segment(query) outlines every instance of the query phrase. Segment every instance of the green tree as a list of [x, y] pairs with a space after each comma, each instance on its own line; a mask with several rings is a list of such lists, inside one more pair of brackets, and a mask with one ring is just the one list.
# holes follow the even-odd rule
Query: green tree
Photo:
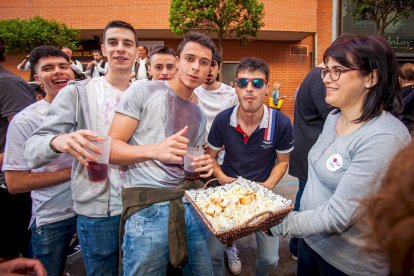
[[379, 34], [384, 35], [385, 30], [390, 24], [394, 24], [400, 21], [401, 19], [409, 17], [409, 16], [414, 9], [414, 0], [350, 0], [355, 7], [353, 14], [354, 18], [358, 20], [371, 20], [375, 22], [378, 35]]
[[219, 41], [219, 47], [222, 54], [223, 52], [223, 45], [225, 38], [235, 34], [236, 38], [243, 44], [248, 42], [249, 37], [255, 37], [259, 29], [264, 26], [263, 17], [264, 19], [264, 4], [256, 0], [172, 0], [170, 9], [169, 20], [171, 30], [176, 34], [181, 35], [191, 30], [199, 31], [209, 33], [216, 33]]
[[5, 51], [7, 55], [16, 56], [20, 56], [25, 55], [30, 52], [33, 48], [42, 45], [52, 45], [59, 48], [66, 47], [74, 49], [79, 40], [79, 30], [68, 28], [65, 24], [57, 22], [53, 20], [47, 20], [37, 16], [27, 20], [16, 19], [2, 20], [0, 22], [0, 38], [5, 42], [6, 46]]

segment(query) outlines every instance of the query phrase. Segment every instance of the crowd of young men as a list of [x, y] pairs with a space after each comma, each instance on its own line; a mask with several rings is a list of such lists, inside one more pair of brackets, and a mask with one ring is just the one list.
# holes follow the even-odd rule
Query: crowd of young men
[[[289, 119], [280, 112], [266, 107], [263, 103], [268, 90], [269, 70], [265, 62], [254, 57], [243, 59], [237, 69], [235, 89], [217, 81], [222, 57], [209, 37], [193, 31], [186, 34], [175, 52], [167, 46], [153, 47], [144, 66], [152, 79], [129, 82], [137, 53], [137, 37], [132, 25], [121, 21], [110, 21], [103, 31], [102, 55], [107, 58], [105, 75], [83, 81], [68, 82], [74, 78], [69, 57], [60, 50], [49, 46], [37, 47], [30, 55], [30, 62], [35, 71], [35, 79], [45, 88], [46, 98], [22, 111], [12, 124], [8, 135], [14, 139], [6, 148], [6, 161], [3, 167], [10, 176], [9, 190], [16, 192], [32, 191], [34, 205], [31, 230], [35, 256], [42, 261], [50, 275], [61, 275], [69, 238], [73, 233], [76, 225], [87, 275], [118, 275], [121, 266], [124, 275], [165, 275], [168, 262], [175, 266], [180, 266], [185, 275], [224, 275], [224, 246], [210, 234], [206, 226], [187, 201], [182, 200], [185, 189], [198, 188], [202, 182], [185, 180], [182, 162], [188, 146], [206, 146], [206, 154], [193, 159], [201, 178], [217, 177], [222, 185], [240, 176], [256, 181], [271, 190], [287, 170], [289, 153], [292, 149], [292, 129]], [[101, 183], [92, 183], [87, 177], [88, 160], [96, 160], [91, 152], [101, 153], [92, 143], [112, 136], [108, 180]], [[260, 232], [255, 235], [258, 242], [257, 275], [266, 275], [277, 266], [279, 239]], [[239, 262], [236, 248], [230, 244], [228, 255]], [[47, 231], [58, 232], [55, 239], [47, 239], [41, 234]], [[239, 264], [232, 271], [240, 274]], [[118, 264], [122, 247], [122, 266]], [[50, 254], [58, 245], [61, 251]], [[18, 159], [13, 152], [20, 152]]]

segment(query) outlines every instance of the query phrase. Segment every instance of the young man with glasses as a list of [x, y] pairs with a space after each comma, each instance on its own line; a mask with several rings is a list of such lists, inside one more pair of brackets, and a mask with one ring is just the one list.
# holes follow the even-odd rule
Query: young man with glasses
[[[220, 113], [215, 118], [208, 137], [208, 148], [207, 153], [215, 158], [223, 145], [226, 150], [223, 163], [221, 167], [215, 160], [213, 164], [215, 178], [219, 179], [221, 185], [235, 180], [237, 176], [242, 176], [272, 190], [287, 171], [289, 159], [289, 153], [293, 148], [292, 126], [288, 117], [279, 111], [268, 107], [263, 104], [268, 89], [269, 71], [268, 65], [262, 60], [254, 57], [242, 59], [236, 70], [235, 86], [239, 104]], [[257, 246], [256, 275], [268, 275], [276, 266], [278, 261], [279, 239], [257, 231], [256, 236]], [[210, 252], [212, 256], [214, 275], [225, 275], [223, 254], [225, 246], [213, 236], [210, 241]]]

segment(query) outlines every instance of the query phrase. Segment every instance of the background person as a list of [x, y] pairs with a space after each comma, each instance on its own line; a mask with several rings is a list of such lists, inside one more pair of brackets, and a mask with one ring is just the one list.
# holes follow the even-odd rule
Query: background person
[[86, 71], [86, 75], [92, 78], [100, 77], [106, 75], [108, 71], [108, 64], [107, 62], [103, 60], [102, 52], [99, 50], [93, 50], [92, 53], [93, 57], [93, 61], [87, 64]]
[[174, 50], [168, 46], [156, 46], [151, 49], [149, 56], [149, 64], [148, 71], [150, 75], [152, 80], [170, 80], [174, 78], [177, 72], [177, 59], [178, 59]]
[[85, 78], [85, 74], [82, 63], [80, 61], [72, 59], [72, 50], [68, 48], [62, 48], [62, 50], [69, 58], [70, 66], [73, 71], [75, 74], [75, 78], [76, 80], [83, 79]]
[[[0, 170], [0, 221], [8, 226], [0, 227], [0, 257], [14, 257], [21, 255], [31, 257], [31, 253], [29, 249], [30, 235], [28, 228], [31, 215], [31, 202], [30, 193], [14, 195], [7, 190], [7, 184], [4, 177], [4, 173]], [[35, 95], [33, 89], [29, 86], [27, 82], [18, 76], [6, 70], [0, 64], [0, 167], [3, 163], [4, 151], [8, 126], [15, 115], [26, 107], [35, 102]], [[4, 60], [4, 55], [5, 49], [4, 44], [0, 39], [0, 62]]]
[[414, 63], [404, 63], [400, 70], [400, 75], [401, 95], [403, 99], [403, 110], [399, 118], [406, 126], [411, 134], [413, 135], [414, 125]]
[[379, 190], [362, 201], [363, 210], [362, 215], [362, 221], [368, 225], [367, 229], [364, 229], [366, 234], [366, 246], [369, 252], [374, 252], [385, 257], [390, 267], [390, 275], [413, 275], [414, 269], [414, 202], [412, 199], [414, 192], [414, 140], [409, 145], [396, 155], [386, 172], [385, 176], [381, 177], [381, 186]]
[[326, 87], [326, 102], [336, 108], [328, 116], [321, 134], [309, 153], [308, 160], [308, 180], [302, 196], [299, 212], [295, 211], [291, 213], [278, 225], [270, 230], [275, 235], [287, 235], [304, 239], [299, 241], [298, 264], [297, 275], [388, 275], [388, 267], [378, 256], [366, 253], [363, 249], [364, 241], [355, 221], [359, 200], [375, 191], [377, 187], [373, 180], [386, 169], [392, 158], [411, 138], [403, 124], [390, 113], [401, 108], [398, 79], [398, 66], [394, 53], [386, 40], [382, 37], [354, 35], [332, 44], [325, 52], [323, 59], [326, 67], [320, 72]]

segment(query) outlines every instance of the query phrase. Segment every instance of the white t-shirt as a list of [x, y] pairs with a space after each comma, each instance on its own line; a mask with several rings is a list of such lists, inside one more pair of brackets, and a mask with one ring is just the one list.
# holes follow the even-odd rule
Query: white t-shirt
[[[100, 135], [107, 136], [117, 107], [125, 91], [116, 88], [106, 81], [104, 77], [100, 77], [90, 80], [94, 82], [97, 96], [97, 114], [96, 123], [97, 134]], [[108, 179], [110, 183], [112, 183], [116, 190], [112, 189], [111, 192], [111, 198], [110, 202], [111, 206], [120, 204], [119, 201], [127, 168], [126, 166], [121, 166], [109, 164]]]
[[147, 79], [146, 63], [146, 59], [139, 59], [139, 62], [138, 75], [136, 79], [138, 80], [143, 79]]
[[[212, 124], [216, 115], [222, 111], [238, 104], [238, 100], [237, 95], [234, 88], [223, 83], [221, 83], [219, 88], [215, 90], [206, 90], [201, 86], [197, 87], [194, 91], [198, 98], [198, 105], [203, 111], [206, 116], [207, 120], [206, 131], [207, 129], [206, 138], [206, 142]], [[224, 151], [221, 151], [217, 158], [218, 163], [222, 164], [224, 156]]]
[[[2, 171], [26, 171], [30, 170], [24, 158], [24, 146], [26, 141], [31, 135], [42, 123], [46, 117], [50, 104], [43, 99], [29, 106], [15, 116], [8, 128], [7, 139]], [[66, 219], [75, 216], [73, 209], [73, 203], [69, 181], [54, 186], [40, 189], [31, 192], [32, 202], [32, 216], [30, 226], [36, 219], [36, 227]], [[73, 159], [69, 154], [62, 154], [54, 160], [45, 166], [40, 168], [31, 170], [33, 172], [53, 172], [67, 168], [71, 168]]]

